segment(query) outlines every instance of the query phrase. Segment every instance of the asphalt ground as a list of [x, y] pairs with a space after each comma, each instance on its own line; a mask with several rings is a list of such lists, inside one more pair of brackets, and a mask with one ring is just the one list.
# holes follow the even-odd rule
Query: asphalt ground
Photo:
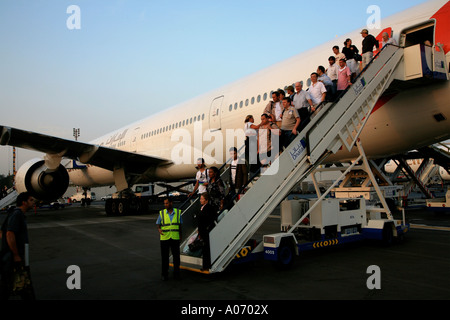
[[[107, 217], [100, 201], [86, 208], [76, 205], [58, 210], [41, 209], [27, 214], [30, 242], [30, 255], [31, 273], [37, 298], [41, 300], [122, 300], [177, 301], [179, 308], [186, 306], [192, 301], [199, 303], [233, 301], [241, 302], [335, 300], [449, 300], [450, 293], [450, 214], [436, 214], [423, 210], [406, 211], [406, 216], [412, 227], [402, 243], [386, 247], [370, 242], [365, 242], [307, 252], [297, 258], [291, 269], [279, 270], [270, 262], [265, 260], [230, 267], [222, 273], [209, 275], [182, 270], [180, 280], [161, 281], [159, 237], [156, 227], [157, 210], [151, 214], [120, 217]], [[275, 212], [257, 233], [264, 234], [278, 232], [280, 221]], [[367, 270], [371, 266], [379, 266], [381, 288], [370, 290], [366, 284], [372, 273]], [[71, 282], [73, 271], [67, 270], [71, 266], [79, 267], [80, 289], [69, 289], [67, 282]]]

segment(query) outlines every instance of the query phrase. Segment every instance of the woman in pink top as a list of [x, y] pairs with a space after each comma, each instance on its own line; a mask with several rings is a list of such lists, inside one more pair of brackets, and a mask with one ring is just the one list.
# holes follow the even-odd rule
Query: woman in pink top
[[346, 62], [343, 58], [339, 62], [340, 67], [338, 71], [337, 91], [338, 97], [342, 92], [342, 91], [346, 90], [351, 83], [351, 74], [352, 74], [349, 68], [347, 67]]

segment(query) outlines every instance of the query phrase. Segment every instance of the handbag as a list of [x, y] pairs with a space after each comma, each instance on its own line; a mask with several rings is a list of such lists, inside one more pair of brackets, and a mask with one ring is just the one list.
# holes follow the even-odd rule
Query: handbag
[[355, 52], [354, 59], [357, 61], [362, 61], [362, 56], [360, 54], [356, 53]]
[[190, 244], [189, 245], [189, 250], [192, 252], [198, 251], [204, 247], [204, 243], [202, 239], [197, 238], [197, 239]]

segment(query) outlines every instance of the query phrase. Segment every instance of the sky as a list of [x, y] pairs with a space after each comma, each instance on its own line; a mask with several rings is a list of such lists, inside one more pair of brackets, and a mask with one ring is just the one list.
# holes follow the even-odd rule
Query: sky
[[[375, 5], [380, 8], [381, 19], [424, 2], [424, 0], [364, 0], [339, 3], [335, 1], [233, 0], [228, 1], [96, 0], [0, 0], [0, 124], [73, 140], [73, 128], [80, 128], [80, 141], [88, 142], [111, 131], [227, 84], [352, 31], [366, 27], [371, 13], [367, 13], [368, 6]], [[12, 147], [0, 146], [0, 174], [12, 173]], [[17, 149], [17, 168], [29, 159], [42, 154]]]

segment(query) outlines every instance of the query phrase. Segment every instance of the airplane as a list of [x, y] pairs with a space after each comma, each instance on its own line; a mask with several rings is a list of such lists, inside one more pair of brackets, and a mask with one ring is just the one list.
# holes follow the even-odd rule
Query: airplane
[[[305, 90], [311, 83], [310, 75], [321, 65], [326, 67], [334, 45], [341, 45], [349, 37], [360, 50], [362, 38], [358, 29], [244, 78], [114, 131], [88, 143], [69, 140], [0, 125], [0, 145], [9, 145], [46, 153], [43, 159], [33, 159], [24, 164], [16, 173], [16, 191], [31, 191], [38, 199], [54, 199], [63, 195], [69, 183], [84, 187], [91, 187], [115, 185], [118, 191], [126, 190], [134, 184], [161, 181], [178, 181], [195, 177], [197, 158], [203, 157], [208, 165], [225, 163], [230, 145], [240, 147], [243, 142], [244, 119], [248, 115], [253, 115], [257, 123], [264, 109], [271, 99], [271, 91], [302, 81]], [[450, 81], [422, 82], [410, 87], [402, 87], [402, 81], [395, 81], [378, 101], [360, 136], [367, 157], [374, 159], [384, 158], [450, 139]], [[437, 0], [422, 4], [385, 19], [381, 23], [383, 30], [370, 30], [380, 41], [383, 32], [387, 32], [404, 48], [430, 41], [433, 47], [423, 48], [443, 58], [436, 66], [442, 69], [441, 75], [447, 80], [450, 57], [450, 1]], [[350, 161], [356, 158], [357, 151], [355, 147], [351, 153], [343, 149], [327, 159], [330, 163]], [[61, 163], [62, 159], [76, 160], [78, 164], [67, 169]], [[230, 131], [231, 137], [225, 137]]]
[[[409, 159], [405, 162], [410, 166], [413, 171], [414, 172], [418, 172], [417, 171], [423, 162], [424, 159]], [[443, 167], [437, 166], [436, 175], [439, 175], [440, 179], [444, 181], [449, 181], [450, 179], [450, 175]], [[396, 162], [392, 160], [390, 160], [386, 163], [385, 168], [386, 172], [391, 174], [397, 171], [398, 166]]]
[[[415, 150], [403, 155], [403, 159], [406, 165], [408, 165], [412, 171], [412, 172], [416, 173], [422, 165], [425, 159], [421, 158], [424, 154]], [[429, 173], [442, 181], [450, 181], [450, 173], [448, 167], [442, 167], [434, 162], [440, 163], [439, 159], [436, 160], [427, 158], [427, 160], [432, 160], [426, 164], [430, 164], [432, 168]], [[386, 162], [384, 166], [384, 171], [387, 173], [392, 174], [396, 172], [400, 174], [399, 178], [403, 178], [404, 176], [402, 172], [398, 171], [398, 166], [399, 162], [391, 159]], [[450, 150], [450, 141], [445, 141], [434, 146], [434, 149], [443, 154], [449, 154]], [[436, 156], [440, 156], [437, 153]]]

